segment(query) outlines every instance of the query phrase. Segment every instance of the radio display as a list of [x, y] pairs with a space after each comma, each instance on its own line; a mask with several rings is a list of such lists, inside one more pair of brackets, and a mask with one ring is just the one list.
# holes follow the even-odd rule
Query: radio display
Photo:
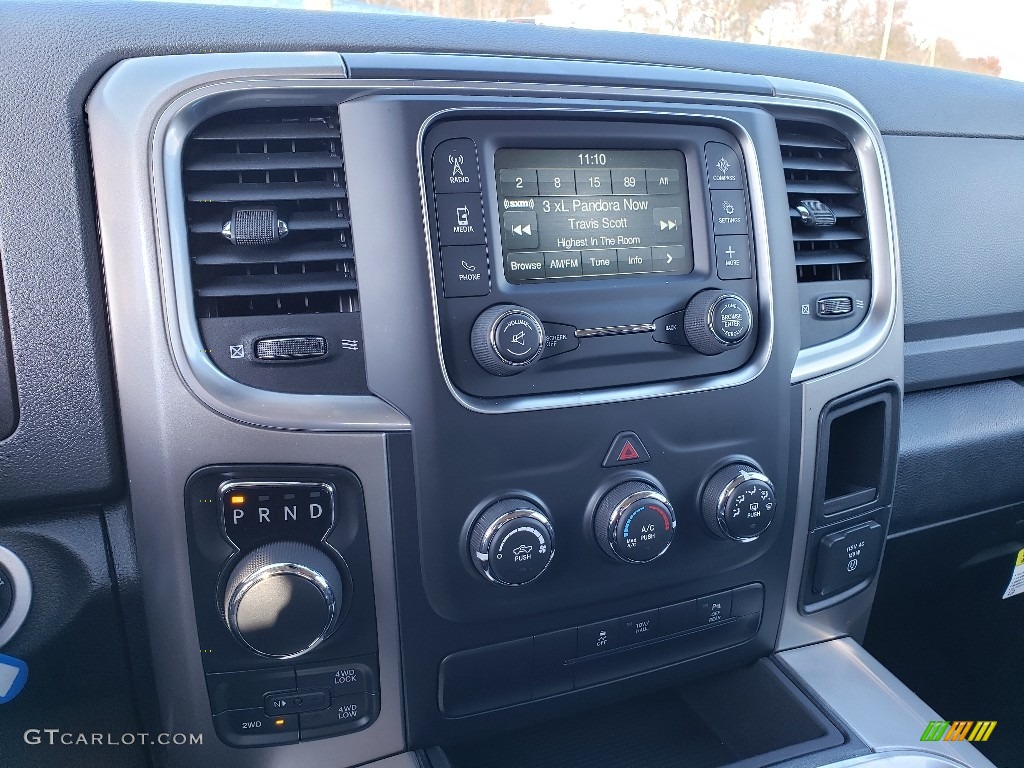
[[693, 268], [693, 250], [684, 155], [677, 150], [501, 149], [496, 152], [495, 163], [503, 263], [506, 279], [514, 285], [542, 281], [659, 273], [669, 275], [689, 274]]

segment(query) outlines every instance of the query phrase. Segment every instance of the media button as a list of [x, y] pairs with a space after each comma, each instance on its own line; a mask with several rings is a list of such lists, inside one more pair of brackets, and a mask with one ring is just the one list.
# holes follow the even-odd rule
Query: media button
[[717, 142], [709, 142], [705, 144], [706, 168], [708, 181], [710, 189], [743, 189], [743, 183], [739, 159], [735, 151], [727, 145]]
[[683, 235], [687, 230], [686, 223], [683, 218], [683, 213], [680, 207], [653, 208], [654, 237], [658, 243], [677, 243], [683, 241]]
[[618, 274], [618, 262], [616, 250], [599, 250], [597, 251], [582, 251], [582, 261], [583, 275], [588, 276], [611, 275]]
[[577, 194], [582, 195], [604, 195], [611, 194], [611, 172], [607, 170], [575, 170], [575, 177]]
[[533, 249], [539, 247], [539, 236], [537, 220], [537, 213], [530, 211], [507, 211], [502, 218], [502, 237], [506, 249], [511, 250]]
[[579, 251], [565, 251], [563, 252], [547, 252], [543, 254], [545, 266], [545, 275], [549, 278], [580, 277], [583, 273], [582, 268], [582, 258]]
[[460, 297], [485, 296], [490, 292], [487, 246], [475, 245], [473, 246], [449, 246], [441, 249], [441, 258], [444, 296], [449, 298]]
[[442, 142], [434, 149], [432, 162], [433, 178], [433, 189], [437, 193], [480, 192], [480, 185], [476, 146], [472, 139], [459, 138]]
[[506, 267], [506, 273], [510, 280], [517, 281], [541, 278], [545, 277], [544, 253], [534, 252], [532, 253], [509, 253], [506, 257], [505, 263]]
[[693, 257], [687, 245], [675, 245], [673, 246], [655, 246], [651, 248], [652, 256], [652, 271], [662, 273], [689, 274], [693, 269]]
[[543, 196], [576, 195], [575, 175], [573, 170], [559, 169], [539, 169], [537, 173], [539, 194]]
[[538, 195], [538, 186], [537, 171], [532, 169], [500, 169], [499, 174], [499, 191], [502, 196], [509, 197], [534, 196]]
[[662, 194], [677, 195], [681, 193], [680, 176], [678, 169], [647, 169], [646, 173], [647, 181], [647, 189], [649, 194]]
[[628, 249], [617, 249], [618, 265], [618, 271], [621, 273], [643, 273], [652, 271], [651, 248], [628, 248]]
[[744, 235], [732, 235], [715, 237], [715, 248], [718, 277], [724, 280], [728, 280], [750, 278], [752, 274], [748, 237]]
[[712, 212], [715, 235], [747, 234], [748, 230], [745, 202], [745, 196], [743, 190], [715, 190], [711, 192]]
[[461, 245], [482, 244], [486, 243], [483, 220], [483, 212], [479, 192], [459, 194], [440, 194], [435, 196], [440, 245]]
[[611, 171], [612, 183], [612, 192], [615, 194], [647, 194], [647, 184], [646, 173], [644, 169], [619, 169]]

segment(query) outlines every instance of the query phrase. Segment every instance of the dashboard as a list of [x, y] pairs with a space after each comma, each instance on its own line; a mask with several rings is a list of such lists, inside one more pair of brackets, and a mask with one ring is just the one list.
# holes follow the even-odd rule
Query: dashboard
[[[671, 51], [652, 41], [649, 63], [628, 63], [621, 37], [579, 33], [623, 62], [559, 53], [561, 32], [515, 29], [499, 41], [487, 25], [341, 13], [316, 23], [288, 12], [146, 7], [139, 18], [225, 36], [216, 53], [155, 41], [104, 6], [96, 11], [105, 36], [69, 56], [49, 90], [0, 124], [0, 238], [10, 350], [0, 349], [0, 523], [0, 576], [15, 585], [9, 599], [0, 591], [0, 644], [21, 637], [26, 656], [51, 642], [61, 592], [32, 559], [41, 540], [90, 569], [97, 615], [68, 624], [88, 638], [120, 626], [117, 641], [89, 658], [125, 677], [120, 690], [147, 691], [140, 705], [110, 708], [114, 721], [206, 738], [159, 752], [160, 765], [278, 766], [309, 762], [350, 767], [376, 761], [463, 768], [483, 759], [466, 748], [625, 701], [679, 686], [700, 713], [726, 691], [773, 691], [793, 742], [765, 741], [732, 758], [823, 765], [917, 744], [878, 725], [880, 701], [901, 701], [914, 716], [931, 711], [861, 649], [888, 540], [945, 512], [921, 467], [959, 451], [957, 441], [921, 446], [921, 396], [1018, 374], [1018, 299], [974, 319], [950, 287], [970, 259], [950, 252], [941, 280], [923, 252], [937, 245], [928, 211], [948, 198], [955, 169], [1021, 129], [1010, 109], [951, 131], [934, 105], [941, 77], [924, 72], [892, 85], [906, 100], [882, 92], [888, 65], [855, 61], [831, 71], [832, 56], [764, 54], [696, 40]], [[33, 158], [17, 128], [56, 115], [72, 93], [78, 108], [51, 129], [67, 162], [33, 160], [47, 184], [18, 193], [15, 157]], [[1008, 101], [1016, 86], [967, 78], [956, 97]], [[445, 53], [425, 41], [440, 32], [475, 34], [473, 48]], [[67, 208], [67, 228], [45, 228], [29, 208]], [[989, 763], [965, 743], [936, 752], [982, 768]], [[269, 19], [294, 20], [288, 44], [268, 45]], [[850, 690], [874, 680], [857, 698], [830, 687], [848, 664]], [[987, 510], [1015, 491], [994, 485]], [[15, 71], [5, 89], [30, 87]], [[1011, 289], [1021, 278], [998, 266]], [[54, 352], [39, 351], [49, 327]]]

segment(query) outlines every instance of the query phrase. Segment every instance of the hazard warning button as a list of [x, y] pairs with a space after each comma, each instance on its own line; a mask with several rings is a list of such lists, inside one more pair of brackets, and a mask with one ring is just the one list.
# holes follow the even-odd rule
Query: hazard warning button
[[616, 435], [603, 462], [603, 467], [615, 467], [646, 462], [650, 460], [650, 455], [636, 434], [627, 430]]

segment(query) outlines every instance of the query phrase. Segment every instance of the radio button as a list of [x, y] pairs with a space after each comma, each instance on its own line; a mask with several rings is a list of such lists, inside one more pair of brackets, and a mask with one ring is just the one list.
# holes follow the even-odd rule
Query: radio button
[[628, 249], [617, 249], [618, 261], [618, 269], [619, 273], [644, 273], [652, 271], [651, 248], [628, 248]]
[[505, 197], [538, 196], [538, 186], [537, 171], [532, 169], [500, 169], [499, 174], [499, 193]]
[[582, 276], [582, 257], [580, 251], [565, 251], [561, 252], [547, 252], [543, 253], [544, 261], [545, 275], [549, 278], [576, 277]]
[[539, 194], [543, 196], [576, 195], [576, 187], [574, 171], [566, 169], [539, 169], [537, 173]]
[[480, 192], [480, 184], [476, 144], [469, 138], [459, 138], [443, 142], [435, 148], [432, 159], [433, 189], [437, 193]]
[[673, 195], [677, 195], [681, 193], [680, 176], [678, 169], [648, 169], [646, 172], [648, 193], [654, 195], [658, 194]]
[[488, 256], [486, 246], [480, 245], [471, 246], [451, 246], [441, 249], [441, 258], [444, 294], [446, 298], [486, 296], [490, 291]]
[[710, 189], [743, 189], [743, 182], [739, 159], [735, 151], [730, 147], [724, 144], [716, 142], [708, 142], [705, 146], [707, 176]]
[[712, 213], [715, 235], [723, 235], [746, 234], [748, 230], [748, 225], [745, 202], [745, 196], [743, 190], [716, 190], [711, 192]]
[[582, 259], [583, 275], [588, 276], [613, 275], [619, 274], [617, 254], [615, 250], [582, 251]]
[[469, 245], [482, 244], [486, 242], [484, 230], [483, 213], [479, 192], [458, 194], [440, 194], [435, 196], [439, 235], [440, 245]]
[[604, 195], [611, 194], [611, 173], [607, 170], [575, 170], [575, 177], [577, 194], [582, 195]]
[[651, 248], [652, 256], [652, 270], [655, 272], [666, 273], [687, 274], [693, 271], [693, 257], [686, 245], [675, 245], [673, 246], [656, 246]]
[[752, 277], [749, 242], [746, 236], [734, 235], [736, 236], [719, 236], [715, 238], [715, 247], [718, 277], [724, 280], [743, 279]]
[[611, 171], [612, 183], [612, 192], [615, 194], [647, 194], [647, 184], [646, 173], [644, 169], [618, 169]]

